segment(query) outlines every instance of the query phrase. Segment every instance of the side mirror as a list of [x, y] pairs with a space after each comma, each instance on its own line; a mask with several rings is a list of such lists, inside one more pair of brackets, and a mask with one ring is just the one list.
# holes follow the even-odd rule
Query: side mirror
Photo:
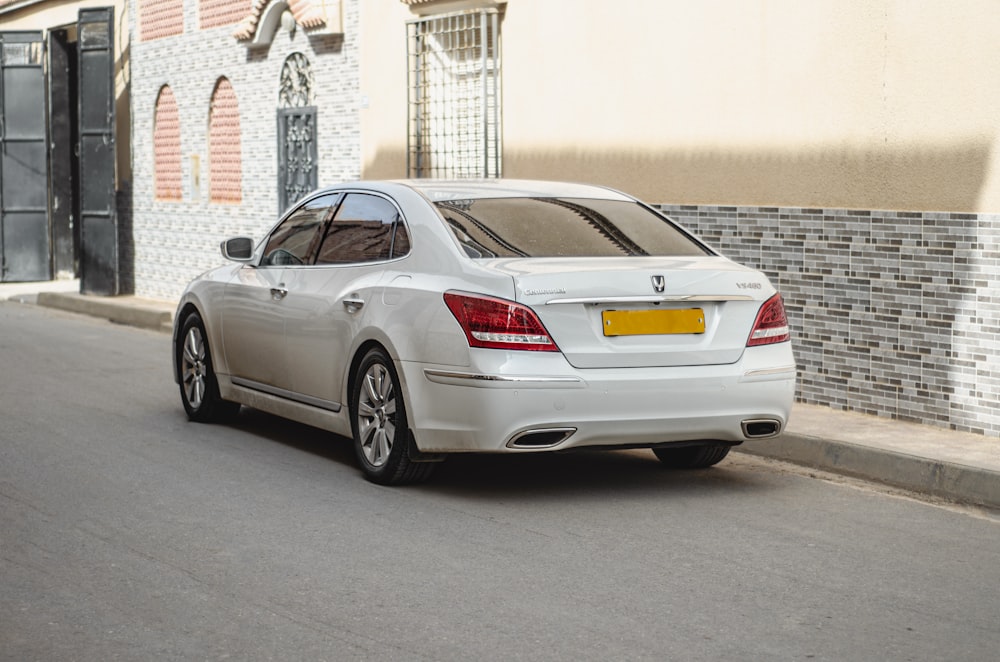
[[235, 237], [224, 241], [221, 245], [221, 250], [224, 257], [229, 260], [237, 262], [248, 262], [252, 260], [254, 251], [254, 244], [252, 239], [247, 237]]

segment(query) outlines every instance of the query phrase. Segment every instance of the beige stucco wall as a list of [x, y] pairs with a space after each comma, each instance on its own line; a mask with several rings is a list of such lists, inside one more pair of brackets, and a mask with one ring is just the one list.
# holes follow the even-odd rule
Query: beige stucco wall
[[362, 96], [360, 115], [362, 160], [362, 176], [368, 178], [403, 178], [406, 173], [407, 85], [406, 33], [405, 22], [414, 16], [404, 5], [396, 0], [388, 2], [372, 2], [363, 0], [360, 4], [360, 91]]
[[[1000, 127], [1000, 7], [996, 0], [721, 0], [693, 3], [688, 0], [508, 0], [502, 25], [504, 176], [541, 177], [602, 182], [657, 202], [1000, 212], [1000, 160], [995, 145]], [[402, 176], [405, 170], [406, 116], [405, 21], [414, 16], [401, 1], [362, 2], [362, 92], [369, 104], [362, 112], [363, 173], [371, 177]]]

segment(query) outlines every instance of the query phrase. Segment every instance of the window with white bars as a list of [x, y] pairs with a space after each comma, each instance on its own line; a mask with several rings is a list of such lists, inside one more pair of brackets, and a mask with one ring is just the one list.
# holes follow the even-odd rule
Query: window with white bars
[[493, 178], [501, 176], [502, 135], [501, 131], [499, 15], [494, 8], [422, 18], [408, 23], [408, 97], [409, 119], [407, 164], [408, 176], [416, 178]]

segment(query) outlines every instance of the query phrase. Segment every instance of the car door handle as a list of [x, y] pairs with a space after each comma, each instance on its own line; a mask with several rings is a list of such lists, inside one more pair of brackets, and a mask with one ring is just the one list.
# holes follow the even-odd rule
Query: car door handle
[[286, 297], [288, 293], [287, 289], [280, 287], [271, 288], [270, 293], [271, 291], [272, 300], [277, 301], [281, 301]]
[[363, 307], [365, 302], [362, 298], [350, 297], [342, 300], [343, 304], [348, 311], [352, 313]]

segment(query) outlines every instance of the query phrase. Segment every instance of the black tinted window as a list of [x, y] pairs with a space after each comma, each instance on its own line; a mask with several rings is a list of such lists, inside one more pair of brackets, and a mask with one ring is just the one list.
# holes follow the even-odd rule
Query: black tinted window
[[333, 206], [339, 198], [339, 193], [319, 197], [303, 204], [284, 220], [273, 232], [265, 248], [262, 265], [296, 265], [309, 264], [318, 244], [322, 226]]
[[634, 202], [607, 200], [556, 198], [497, 198], [487, 199], [443, 201], [435, 203], [468, 255], [475, 257], [550, 257], [663, 256], [705, 255], [708, 251], [661, 216]]
[[[330, 224], [319, 250], [317, 264], [355, 263], [384, 260], [404, 254], [408, 249], [408, 241], [402, 241], [406, 234], [397, 209], [391, 202], [378, 196], [358, 193], [352, 193], [347, 195]], [[396, 247], [394, 251], [394, 234]]]
[[410, 250], [410, 240], [405, 225], [401, 222], [397, 222], [394, 235], [392, 250], [392, 257], [399, 257], [407, 254]]

